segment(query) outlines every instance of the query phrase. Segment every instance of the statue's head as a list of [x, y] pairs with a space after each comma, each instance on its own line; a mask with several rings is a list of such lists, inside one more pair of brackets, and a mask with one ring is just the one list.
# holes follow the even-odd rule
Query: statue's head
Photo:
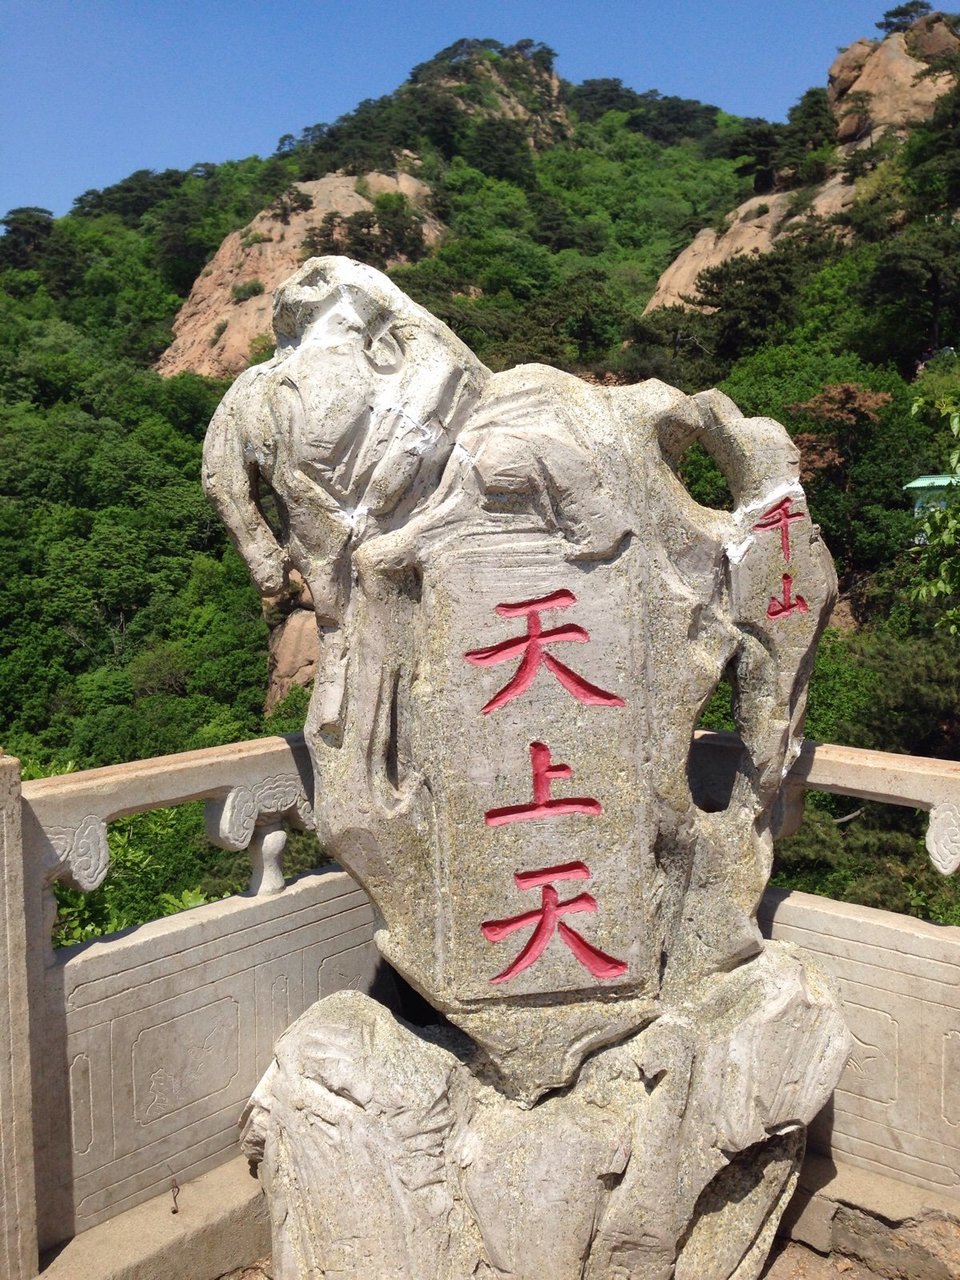
[[451, 436], [475, 405], [490, 373], [448, 327], [406, 296], [383, 273], [346, 257], [311, 258], [275, 293], [274, 314], [278, 363], [284, 363], [295, 351], [321, 362], [347, 358], [352, 369], [355, 398], [364, 400], [373, 431], [385, 443], [390, 431], [379, 420], [385, 416], [395, 419], [391, 426], [403, 433], [404, 425], [418, 428], [421, 449], [426, 437]]

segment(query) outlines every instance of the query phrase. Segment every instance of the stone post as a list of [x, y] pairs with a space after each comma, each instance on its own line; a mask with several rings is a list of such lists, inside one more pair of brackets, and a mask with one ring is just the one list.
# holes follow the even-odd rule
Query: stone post
[[0, 755], [0, 1273], [9, 1280], [27, 1280], [38, 1275], [32, 1112], [32, 1091], [26, 953], [26, 930], [21, 833], [19, 761]]

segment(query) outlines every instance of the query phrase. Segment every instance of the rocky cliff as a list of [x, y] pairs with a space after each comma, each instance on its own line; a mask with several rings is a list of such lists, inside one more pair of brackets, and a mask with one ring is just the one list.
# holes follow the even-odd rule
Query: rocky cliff
[[166, 377], [186, 371], [229, 379], [247, 367], [259, 344], [272, 345], [272, 291], [297, 269], [304, 257], [303, 242], [309, 232], [320, 228], [326, 214], [336, 212], [344, 216], [373, 210], [373, 200], [384, 193], [401, 193], [421, 216], [425, 243], [436, 243], [442, 227], [424, 208], [431, 188], [409, 174], [372, 173], [359, 178], [331, 174], [315, 181], [295, 184], [310, 206], [299, 210], [281, 202], [259, 213], [247, 226], [227, 236], [214, 257], [195, 282], [174, 323], [174, 341], [157, 362], [157, 370]]
[[837, 137], [840, 144], [863, 143], [865, 139], [892, 128], [901, 129], [913, 121], [929, 119], [938, 97], [950, 87], [951, 77], [946, 74], [920, 76], [932, 60], [957, 52], [960, 41], [940, 14], [932, 14], [918, 21], [908, 32], [892, 34], [882, 41], [861, 39], [840, 52], [828, 71], [828, 100], [837, 120]]
[[[837, 123], [837, 140], [841, 155], [873, 143], [889, 130], [903, 131], [911, 122], [930, 119], [937, 99], [953, 84], [950, 74], [926, 75], [930, 61], [960, 51], [960, 40], [940, 14], [932, 14], [918, 21], [907, 33], [895, 33], [880, 41], [861, 39], [840, 52], [828, 71], [828, 101]], [[675, 305], [689, 305], [699, 273], [742, 253], [764, 254], [797, 225], [798, 218], [789, 214], [797, 192], [775, 191], [768, 195], [752, 197], [728, 215], [723, 230], [704, 228], [661, 276], [644, 312]], [[802, 216], [815, 215], [827, 218], [848, 208], [856, 198], [856, 188], [836, 173], [804, 195]]]
[[855, 199], [855, 188], [844, 183], [840, 175], [834, 175], [816, 189], [809, 204], [800, 215], [791, 215], [795, 192], [777, 192], [749, 199], [728, 215], [724, 231], [704, 228], [660, 277], [655, 291], [645, 308], [645, 314], [658, 308], [679, 305], [689, 305], [688, 300], [696, 295], [696, 280], [701, 271], [719, 264], [738, 254], [761, 254], [772, 249], [780, 237], [796, 227], [803, 218], [810, 215], [828, 217], [848, 207]]

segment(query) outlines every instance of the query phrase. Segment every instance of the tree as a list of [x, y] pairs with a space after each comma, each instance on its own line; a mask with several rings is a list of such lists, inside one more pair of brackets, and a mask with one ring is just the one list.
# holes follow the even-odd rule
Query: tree
[[309, 194], [292, 183], [277, 196], [269, 208], [271, 218], [288, 226], [292, 214], [296, 212], [304, 212], [310, 210], [313, 205], [313, 199]]
[[525, 189], [535, 187], [536, 181], [531, 150], [525, 129], [517, 122], [493, 116], [480, 121], [463, 141], [462, 153], [470, 166], [491, 177], [503, 180]]
[[761, 118], [745, 118], [738, 127], [708, 146], [708, 152], [739, 161], [736, 173], [740, 176], [752, 178], [754, 194], [766, 194], [773, 190], [780, 153], [783, 145], [786, 126], [769, 122]]
[[574, 110], [581, 121], [594, 123], [609, 111], [629, 111], [639, 106], [641, 99], [637, 92], [623, 85], [622, 80], [615, 78], [597, 78], [584, 80], [581, 84], [569, 87], [565, 90], [564, 97], [568, 106]]
[[930, 120], [914, 129], [904, 146], [902, 156], [902, 169], [909, 198], [908, 208], [913, 217], [941, 214], [953, 219], [953, 212], [960, 203], [960, 84], [955, 86], [940, 97]]
[[865, 291], [865, 301], [876, 309], [872, 327], [874, 340], [879, 344], [875, 354], [879, 360], [895, 359], [905, 374], [912, 373], [915, 361], [925, 352], [932, 353], [954, 338], [960, 328], [960, 229], [950, 217], [926, 219], [911, 225], [881, 250]]
[[926, 0], [907, 0], [909, 1], [886, 11], [881, 20], [874, 25], [886, 35], [908, 30], [916, 21], [932, 12], [932, 5]]
[[41, 250], [53, 231], [53, 216], [50, 210], [38, 207], [18, 207], [8, 212], [0, 221], [5, 233], [0, 240], [0, 267], [29, 268], [35, 255]]
[[764, 255], [739, 254], [716, 266], [705, 269], [697, 278], [695, 301], [703, 307], [712, 309], [709, 326], [713, 333], [712, 348], [718, 358], [729, 367], [738, 358], [784, 337], [797, 321], [800, 289], [809, 276], [838, 250], [831, 236], [818, 233], [809, 236], [798, 233], [782, 239], [772, 252]]
[[[937, 604], [939, 611], [935, 625], [953, 635], [960, 635], [960, 400], [942, 400], [937, 407], [948, 421], [950, 430], [956, 442], [949, 455], [947, 473], [951, 479], [951, 488], [942, 501], [926, 506], [920, 524], [921, 541], [916, 569], [919, 580], [912, 590], [912, 597], [920, 602]], [[912, 411], [917, 415], [924, 407], [924, 401], [920, 398], [914, 402]]]

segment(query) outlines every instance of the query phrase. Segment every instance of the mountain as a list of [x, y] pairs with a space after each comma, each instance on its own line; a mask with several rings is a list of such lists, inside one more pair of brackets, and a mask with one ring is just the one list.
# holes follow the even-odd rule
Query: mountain
[[792, 168], [781, 172], [774, 181], [785, 188], [747, 200], [726, 216], [723, 228], [703, 228], [663, 274], [645, 310], [688, 304], [701, 271], [720, 265], [736, 255], [768, 253], [780, 239], [797, 231], [799, 223], [808, 217], [833, 218], [846, 212], [861, 196], [857, 182], [842, 165], [857, 153], [881, 148], [885, 137], [906, 135], [910, 126], [931, 119], [939, 100], [955, 83], [948, 69], [937, 73], [934, 66], [957, 55], [960, 42], [951, 22], [939, 13], [920, 18], [907, 32], [894, 32], [882, 40], [861, 39], [840, 52], [829, 69], [826, 100], [836, 122], [837, 171], [805, 190], [801, 202], [794, 193], [796, 173]]
[[[746, 188], [724, 143], [732, 122], [715, 107], [650, 91], [638, 93], [611, 79], [564, 86], [552, 70], [553, 51], [528, 39], [507, 47], [495, 41], [461, 40], [419, 66], [394, 93], [361, 106], [332, 125], [316, 125], [281, 140], [276, 158], [300, 179], [223, 241], [196, 279], [174, 322], [174, 340], [155, 365], [164, 376], [184, 371], [230, 377], [269, 348], [269, 292], [310, 253], [341, 251], [380, 267], [421, 266], [404, 274], [404, 286], [466, 334], [483, 356], [499, 366], [529, 357], [587, 365], [613, 353], [619, 324], [639, 307], [660, 271], [700, 225]], [[555, 314], [579, 298], [581, 311], [567, 326], [583, 333], [581, 342], [557, 340]], [[602, 280], [610, 299], [586, 297]], [[597, 310], [602, 326], [590, 325], [590, 311]]]
[[[933, 14], [881, 41], [857, 41], [779, 123], [734, 117], [717, 106], [601, 78], [568, 85], [555, 76], [552, 50], [531, 41], [461, 40], [419, 66], [395, 92], [280, 140], [275, 154], [162, 172], [140, 169], [112, 187], [82, 193], [66, 218], [27, 206], [0, 218], [0, 442], [5, 462], [0, 508], [0, 740], [34, 771], [94, 766], [299, 727], [311, 672], [312, 606], [301, 583], [262, 603], [198, 486], [200, 440], [229, 379], [248, 361], [270, 358], [269, 290], [307, 254], [341, 250], [377, 266], [455, 330], [492, 369], [540, 360], [608, 385], [656, 377], [692, 392], [716, 384], [749, 414], [779, 418], [797, 443], [812, 513], [838, 563], [844, 623], [820, 646], [807, 730], [824, 741], [960, 757], [960, 645], [948, 628], [960, 615], [956, 545], [922, 531], [902, 486], [917, 475], [951, 468], [952, 418], [960, 409], [960, 125], [960, 64], [952, 20]], [[866, 814], [837, 833], [828, 801], [816, 802], [815, 829], [780, 851], [786, 883], [960, 924], [960, 900], [928, 875], [916, 822]], [[75, 939], [145, 917], [144, 902], [225, 888], [222, 876], [208, 879], [199, 818], [186, 835], [177, 820], [153, 818], [148, 852], [124, 832], [136, 889], [62, 902], [61, 937]], [[729, 507], [727, 483], [707, 454], [693, 445], [678, 462], [679, 476], [699, 503]], [[721, 685], [703, 723], [731, 727], [729, 686]], [[699, 306], [646, 306], [660, 285], [659, 300], [697, 295]]]
[[[426, 209], [431, 188], [408, 173], [381, 174], [374, 172], [357, 178], [334, 174], [312, 181], [296, 183], [244, 227], [230, 233], [199, 275], [173, 323], [173, 341], [156, 363], [157, 370], [166, 377], [187, 371], [217, 378], [232, 378], [247, 366], [260, 348], [273, 348], [271, 292], [299, 267], [307, 245], [314, 244], [314, 251], [345, 249], [351, 226], [369, 226], [375, 221], [377, 202], [381, 211], [409, 212], [417, 252], [436, 245], [444, 228]], [[383, 259], [393, 266], [407, 260], [402, 243]], [[322, 241], [323, 231], [330, 230], [326, 247]]]

